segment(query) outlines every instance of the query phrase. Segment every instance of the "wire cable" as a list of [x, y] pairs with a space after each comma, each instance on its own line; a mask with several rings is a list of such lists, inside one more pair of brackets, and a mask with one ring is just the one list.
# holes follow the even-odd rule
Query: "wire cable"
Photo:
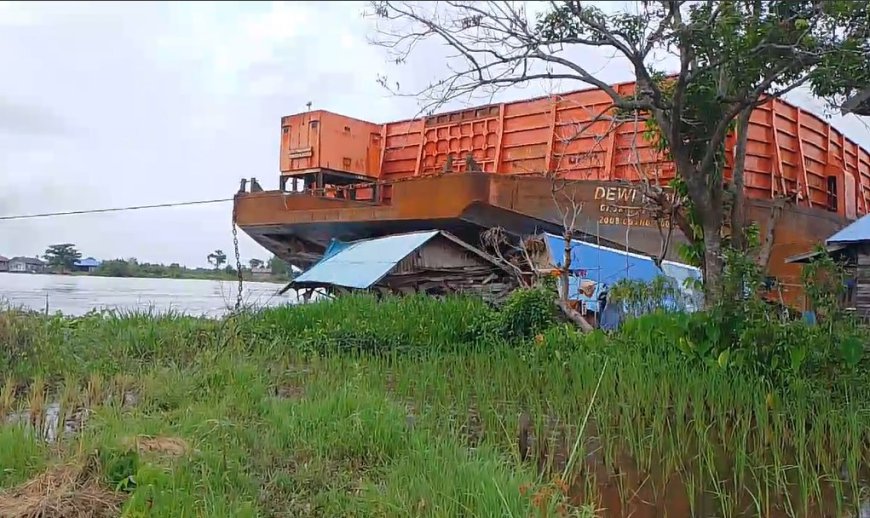
[[0, 221], [16, 220], [37, 218], [59, 216], [101, 213], [147, 209], [186, 206], [208, 204], [221, 203], [233, 201], [233, 198], [226, 198], [222, 199], [200, 200], [195, 201], [179, 202], [121, 207], [70, 211], [20, 215], [12, 215], [0, 216]]

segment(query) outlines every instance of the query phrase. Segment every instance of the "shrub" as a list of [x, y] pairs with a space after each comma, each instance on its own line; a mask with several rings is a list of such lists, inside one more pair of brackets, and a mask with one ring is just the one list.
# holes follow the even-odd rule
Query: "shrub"
[[417, 351], [450, 350], [472, 346], [476, 339], [475, 329], [493, 313], [483, 301], [468, 297], [451, 297], [440, 299], [422, 296], [387, 297], [380, 300], [370, 295], [352, 295], [318, 303], [265, 309], [245, 320], [242, 331], [249, 336], [252, 342], [265, 342], [310, 353], [319, 353], [333, 351], [380, 353], [391, 351]]
[[[838, 309], [837, 292], [842, 286], [843, 276], [838, 266], [829, 261], [824, 261], [808, 269], [812, 274], [805, 276], [805, 288], [824, 317], [822, 325], [810, 325], [799, 319], [784, 307], [764, 299], [765, 285], [762, 271], [747, 254], [727, 250], [722, 294], [715, 304], [703, 311], [694, 313], [666, 313], [660, 309], [643, 316], [627, 320], [617, 336], [619, 343], [661, 354], [677, 349], [686, 360], [701, 362], [715, 368], [737, 368], [773, 384], [782, 385], [795, 378], [809, 379], [817, 383], [832, 384], [854, 375], [856, 367], [864, 359], [863, 346], [868, 334], [848, 316]], [[650, 286], [645, 288], [630, 284], [622, 290], [634, 297], [643, 296], [652, 297], [662, 287]]]
[[533, 288], [517, 290], [510, 294], [504, 304], [497, 310], [479, 314], [473, 326], [472, 334], [477, 341], [490, 342], [508, 342], [517, 344], [539, 334], [556, 324], [556, 307], [554, 303], [557, 294], [548, 287], [543, 286]]

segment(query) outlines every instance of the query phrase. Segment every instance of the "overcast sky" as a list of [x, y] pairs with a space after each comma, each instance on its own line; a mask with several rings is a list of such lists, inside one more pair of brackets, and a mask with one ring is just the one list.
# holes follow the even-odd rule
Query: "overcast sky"
[[[277, 187], [280, 116], [305, 111], [305, 104], [378, 123], [417, 115], [415, 101], [390, 97], [375, 81], [382, 72], [403, 84], [425, 84], [443, 72], [444, 61], [433, 52], [417, 54], [403, 67], [390, 66], [383, 51], [366, 43], [373, 25], [361, 15], [365, 2], [228, 3], [1, 3], [0, 15], [0, 215], [47, 212], [232, 197], [240, 178], [255, 176], [266, 189]], [[101, 258], [136, 257], [141, 261], [206, 265], [206, 255], [218, 247], [231, 254], [231, 203], [213, 205], [0, 222], [0, 255], [41, 255], [49, 243], [74, 242], [83, 254]], [[633, 79], [623, 63], [587, 50], [582, 56], [589, 68], [608, 81]], [[870, 131], [860, 120], [833, 118], [835, 126], [866, 147], [870, 147]], [[518, 98], [580, 88], [575, 84], [532, 86], [506, 95]], [[242, 261], [270, 254], [240, 232]], [[821, 114], [820, 105], [800, 93], [790, 99]]]

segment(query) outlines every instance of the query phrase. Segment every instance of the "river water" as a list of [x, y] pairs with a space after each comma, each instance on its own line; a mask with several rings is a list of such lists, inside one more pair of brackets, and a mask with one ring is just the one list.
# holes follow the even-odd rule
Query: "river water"
[[[60, 312], [66, 315], [80, 315], [94, 309], [113, 309], [164, 312], [169, 310], [196, 316], [220, 316], [234, 306], [237, 292], [237, 281], [225, 281], [178, 279], [121, 278], [58, 275], [0, 273], [0, 303], [42, 311], [47, 307], [50, 313]], [[258, 282], [245, 282], [243, 289], [243, 303], [247, 306], [263, 307], [296, 302], [296, 294], [292, 290], [279, 296], [276, 292], [284, 286], [279, 284]]]

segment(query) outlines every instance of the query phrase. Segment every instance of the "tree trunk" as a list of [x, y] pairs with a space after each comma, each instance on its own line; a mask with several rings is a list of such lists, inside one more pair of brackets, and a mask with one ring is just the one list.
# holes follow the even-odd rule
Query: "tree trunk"
[[747, 146], [749, 121], [752, 112], [751, 108], [746, 108], [739, 114], [736, 131], [737, 137], [732, 178], [733, 198], [730, 229], [731, 235], [731, 246], [739, 251], [746, 248], [745, 229], [746, 222], [745, 201], [744, 176]]
[[722, 253], [720, 230], [720, 226], [714, 223], [704, 224], [704, 268], [703, 272], [704, 282], [705, 307], [711, 307], [718, 301], [721, 295], [722, 285], [722, 276], [724, 264]]
[[564, 243], [562, 267], [560, 274], [561, 283], [559, 297], [555, 302], [556, 304], [567, 318], [574, 323], [584, 332], [590, 332], [594, 330], [594, 327], [586, 321], [582, 314], [572, 309], [569, 303], [569, 287], [572, 244], [573, 230], [566, 228], [563, 234]]
[[756, 264], [766, 273], [768, 270], [768, 265], [775, 236], [775, 228], [786, 202], [785, 198], [780, 198], [774, 201], [774, 205], [771, 207], [767, 223], [765, 226], [765, 235], [762, 240], [758, 255], [756, 259]]
[[688, 191], [695, 213], [703, 232], [703, 270], [705, 301], [705, 307], [711, 307], [718, 301], [721, 295], [722, 274], [724, 266], [722, 255], [721, 230], [723, 219], [722, 214], [723, 208], [722, 203], [723, 187], [720, 175], [715, 171], [705, 175], [696, 172], [687, 182]]
[[560, 300], [566, 302], [569, 300], [569, 286], [571, 261], [572, 241], [571, 243], [572, 234], [567, 228], [563, 234], [564, 243], [563, 254], [562, 269], [560, 273], [561, 286], [560, 287]]
[[567, 318], [578, 326], [580, 330], [587, 333], [594, 331], [594, 327], [578, 312], [571, 308], [566, 300], [555, 300], [556, 304]]

